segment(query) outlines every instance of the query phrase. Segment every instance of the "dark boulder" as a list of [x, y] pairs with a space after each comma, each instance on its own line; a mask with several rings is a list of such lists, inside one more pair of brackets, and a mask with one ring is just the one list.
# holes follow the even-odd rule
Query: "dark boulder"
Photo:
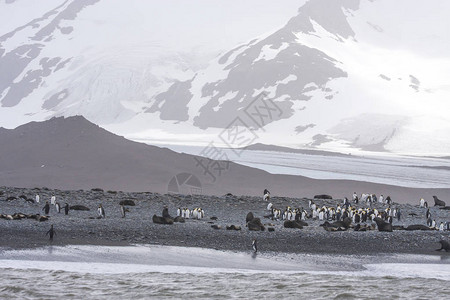
[[325, 199], [329, 200], [333, 199], [332, 196], [324, 194], [319, 194], [321, 195], [316, 195], [315, 194], [314, 199]]
[[437, 198], [437, 196], [433, 196], [433, 197], [435, 204], [434, 206], [440, 206], [444, 207], [446, 206], [445, 202]]
[[379, 231], [382, 232], [391, 232], [393, 231], [393, 227], [391, 223], [386, 222], [380, 218], [378, 217], [377, 217], [373, 219], [376, 223]]
[[272, 227], [268, 227], [268, 231], [270, 232], [274, 232], [275, 230], [276, 229]]
[[85, 206], [81, 205], [72, 205], [74, 206], [70, 206], [70, 210], [85, 211], [90, 211], [90, 209]]
[[101, 188], [92, 188], [91, 191], [96, 192], [103, 192], [105, 191]]
[[121, 200], [119, 203], [119, 205], [130, 206], [135, 206], [135, 202], [134, 201], [130, 199], [125, 199], [127, 200]]
[[161, 216], [153, 215], [152, 219], [153, 221], [153, 223], [157, 224], [172, 225], [174, 222], [174, 220], [170, 218], [165, 218]]

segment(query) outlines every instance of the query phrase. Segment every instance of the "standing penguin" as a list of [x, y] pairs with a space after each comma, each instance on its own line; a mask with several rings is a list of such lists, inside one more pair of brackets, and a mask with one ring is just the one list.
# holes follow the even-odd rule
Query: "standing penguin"
[[122, 205], [120, 205], [120, 210], [122, 218], [125, 218], [125, 207]]
[[428, 207], [426, 213], [426, 217], [427, 219], [431, 218], [431, 213]]
[[61, 211], [61, 207], [59, 203], [57, 202], [56, 201], [55, 208], [56, 206], [56, 210], [59, 214]]
[[35, 202], [39, 204], [40, 202], [40, 198], [39, 194], [36, 194], [35, 201]]
[[64, 206], [65, 214], [66, 215], [68, 215], [69, 211], [69, 204], [67, 203], [65, 203], [65, 208]]
[[48, 235], [49, 235], [49, 240], [51, 241], [53, 240], [53, 236], [56, 235], [56, 232], [53, 227], [53, 225], [52, 223], [50, 230], [45, 234]]
[[257, 251], [257, 240], [255, 239], [254, 238], [252, 242], [252, 247], [255, 254]]
[[42, 210], [44, 211], [46, 215], [48, 215], [50, 210], [50, 206], [48, 201], [46, 201], [46, 203]]
[[51, 198], [51, 204], [54, 205], [56, 204], [56, 197], [54, 194]]
[[99, 204], [99, 206], [97, 210], [97, 211], [99, 218], [105, 218], [105, 212], [103, 206], [102, 208], [102, 204]]

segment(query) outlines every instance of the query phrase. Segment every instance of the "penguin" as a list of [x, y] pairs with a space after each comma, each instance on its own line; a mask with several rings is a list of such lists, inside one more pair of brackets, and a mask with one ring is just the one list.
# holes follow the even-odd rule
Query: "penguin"
[[50, 210], [50, 206], [48, 201], [46, 201], [46, 203], [42, 210], [44, 211], [46, 215], [48, 215]]
[[436, 228], [436, 222], [437, 221], [433, 220], [431, 226], [432, 228]]
[[263, 195], [269, 194], [270, 196], [270, 193], [268, 189], [264, 189]]
[[50, 230], [45, 234], [48, 235], [49, 235], [49, 240], [52, 241], [54, 236], [55, 234], [56, 236], [56, 230], [55, 232], [54, 228], [52, 223]]
[[100, 203], [99, 206], [97, 210], [98, 216], [101, 218], [105, 218], [105, 213], [104, 209]]
[[273, 205], [271, 202], [267, 205], [267, 210], [270, 211], [272, 209]]
[[65, 208], [64, 206], [65, 214], [66, 215], [68, 215], [69, 211], [69, 207], [70, 208], [68, 203], [65, 203]]
[[36, 194], [35, 201], [35, 202], [39, 204], [40, 202], [40, 198], [39, 194]]
[[427, 219], [427, 225], [428, 227], [432, 227], [432, 221], [431, 217]]
[[255, 254], [257, 251], [257, 240], [255, 239], [254, 238], [252, 242], [252, 247]]
[[55, 207], [57, 212], [60, 213], [61, 211], [61, 207], [59, 203], [57, 202], [56, 201]]
[[444, 231], [444, 224], [445, 223], [441, 222], [439, 227], [439, 231]]
[[426, 215], [426, 216], [427, 219], [431, 218], [431, 214], [429, 208], [427, 208]]
[[424, 208], [425, 204], [425, 202], [424, 198], [421, 198], [420, 201], [420, 208]]
[[178, 207], [177, 212], [177, 217], [181, 217], [181, 212], [182, 212], [180, 207], [179, 209]]
[[56, 201], [56, 197], [53, 195], [51, 198], [51, 205], [55, 205]]
[[125, 209], [123, 205], [120, 205], [120, 210], [122, 218], [125, 218]]

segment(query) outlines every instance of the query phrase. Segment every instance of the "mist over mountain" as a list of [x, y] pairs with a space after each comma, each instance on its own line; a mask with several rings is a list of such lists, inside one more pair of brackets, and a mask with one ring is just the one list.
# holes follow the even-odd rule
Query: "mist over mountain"
[[[48, 1], [35, 10], [31, 1], [20, 0], [0, 3], [0, 17], [15, 12], [21, 16], [0, 26], [0, 126], [11, 128], [30, 121], [43, 120], [56, 116], [81, 115], [113, 132], [132, 139], [154, 143], [213, 143], [235, 147], [244, 147], [256, 142], [283, 146], [351, 152], [356, 149], [425, 155], [448, 155], [450, 148], [449, 86], [450, 68], [450, 40], [447, 29], [450, 25], [447, 15], [450, 5], [448, 1], [326, 0], [287, 1], [285, 11], [274, 9], [274, 19], [286, 18], [285, 22], [270, 20], [270, 13], [261, 20], [256, 17], [267, 10], [254, 8], [254, 15], [245, 22], [242, 14], [251, 10], [248, 3], [242, 6], [220, 2], [208, 5], [203, 1], [197, 1], [189, 7], [181, 5], [167, 22], [163, 16], [169, 11], [155, 2], [87, 0], [77, 1]], [[244, 43], [210, 42], [224, 39], [223, 32], [217, 30], [222, 23], [230, 27], [230, 36], [242, 31], [253, 34]], [[243, 141], [224, 138], [226, 130], [240, 127], [251, 135]], [[224, 5], [222, 18], [213, 13], [219, 5]], [[212, 22], [209, 30], [201, 31], [202, 22]], [[262, 7], [280, 7], [280, 5], [263, 1]], [[225, 17], [235, 12], [236, 24]], [[264, 22], [271, 24], [271, 28], [261, 26]]]

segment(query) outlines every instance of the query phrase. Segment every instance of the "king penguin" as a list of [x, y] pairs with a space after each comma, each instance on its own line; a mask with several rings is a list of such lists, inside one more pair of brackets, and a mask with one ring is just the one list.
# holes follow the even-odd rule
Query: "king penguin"
[[98, 213], [99, 218], [100, 217], [101, 218], [105, 218], [105, 213], [104, 209], [100, 203], [97, 211]]
[[252, 242], [252, 247], [255, 254], [257, 251], [257, 240], [255, 239], [254, 238]]
[[60, 213], [61, 211], [61, 207], [59, 203], [57, 202], [56, 201], [55, 207], [57, 212]]
[[65, 203], [65, 208], [64, 206], [65, 214], [66, 215], [68, 215], [69, 211], [69, 204], [67, 203]]

